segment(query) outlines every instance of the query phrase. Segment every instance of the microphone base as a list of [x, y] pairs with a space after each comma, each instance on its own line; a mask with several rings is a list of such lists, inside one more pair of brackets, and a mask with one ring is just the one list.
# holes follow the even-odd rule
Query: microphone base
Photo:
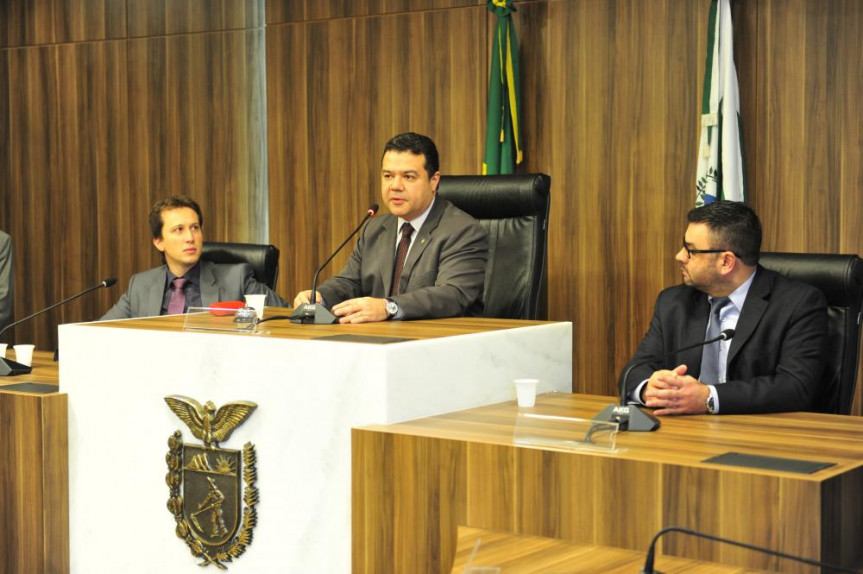
[[289, 316], [290, 322], [298, 324], [332, 324], [337, 322], [336, 318], [327, 308], [320, 304], [313, 304], [309, 303], [298, 306]]
[[634, 405], [623, 405], [613, 404], [608, 406], [592, 419], [596, 421], [609, 422], [616, 422], [620, 424], [619, 431], [643, 432], [648, 432], [657, 430], [661, 424], [659, 420], [655, 417], [646, 413]]
[[32, 367], [4, 358], [0, 358], [0, 376], [14, 376], [32, 373]]

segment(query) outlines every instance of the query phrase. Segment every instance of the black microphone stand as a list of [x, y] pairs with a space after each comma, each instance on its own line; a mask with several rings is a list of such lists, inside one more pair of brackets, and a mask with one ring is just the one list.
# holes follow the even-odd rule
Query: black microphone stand
[[307, 324], [332, 324], [337, 321], [336, 317], [323, 305], [316, 302], [317, 298], [317, 285], [319, 274], [341, 250], [356, 234], [368, 220], [376, 214], [378, 210], [378, 204], [371, 205], [367, 211], [366, 215], [357, 227], [353, 231], [330, 256], [316, 271], [313, 278], [313, 283], [309, 300], [310, 302], [297, 307], [288, 317], [292, 323]]
[[[108, 278], [98, 284], [70, 297], [8, 325], [0, 330], [0, 336], [8, 330], [35, 317], [40, 315], [100, 288], [113, 286], [116, 282], [116, 278]], [[12, 360], [4, 358], [0, 358], [0, 376], [14, 376], [24, 374], [28, 374], [32, 372], [32, 368]]]
[[750, 550], [767, 554], [830, 570], [855, 574], [859, 574], [860, 570], [845, 568], [773, 550], [752, 545], [699, 532], [691, 529], [674, 526], [669, 526], [659, 531], [653, 538], [649, 547], [641, 574], [662, 574], [654, 568], [656, 543], [661, 536], [669, 532], [677, 532], [717, 542], [725, 543]]

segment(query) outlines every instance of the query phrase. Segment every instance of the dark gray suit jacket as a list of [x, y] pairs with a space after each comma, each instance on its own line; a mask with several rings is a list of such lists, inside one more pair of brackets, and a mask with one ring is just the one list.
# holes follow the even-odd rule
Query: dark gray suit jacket
[[12, 314], [14, 290], [13, 256], [12, 243], [10, 236], [2, 231], [0, 231], [0, 328], [9, 322]]
[[[202, 302], [205, 307], [220, 301], [243, 300], [244, 294], [267, 294], [266, 305], [284, 307], [290, 306], [265, 285], [255, 280], [251, 267], [246, 264], [216, 264], [206, 261], [200, 261], [200, 283]], [[128, 289], [119, 300], [100, 320], [122, 319], [155, 316], [160, 315], [167, 281], [167, 267], [164, 265], [133, 275], [130, 280]]]
[[[826, 299], [821, 291], [807, 284], [790, 280], [758, 265], [755, 277], [746, 298], [728, 354], [726, 383], [716, 385], [720, 412], [724, 414], [741, 413], [758, 413], [808, 410], [819, 390], [823, 368], [823, 350], [826, 343], [827, 323]], [[689, 375], [699, 378], [702, 349], [696, 348], [660, 361], [663, 354], [704, 339], [709, 313], [709, 305], [706, 294], [691, 287], [680, 285], [662, 291], [657, 298], [651, 324], [635, 355], [627, 366], [654, 357], [658, 358], [644, 366], [634, 368], [626, 383], [628, 395], [656, 370], [673, 368], [681, 364], [687, 364]]]
[[[404, 314], [404, 319], [440, 318], [481, 314], [485, 271], [488, 255], [488, 235], [477, 221], [444, 199], [436, 197], [428, 216], [413, 242], [400, 279], [399, 294], [393, 298]], [[394, 215], [388, 214], [371, 220], [363, 231], [348, 263], [340, 273], [322, 284], [318, 289], [326, 304], [331, 306], [352, 298], [367, 296], [379, 298], [388, 297], [393, 276], [398, 220]]]

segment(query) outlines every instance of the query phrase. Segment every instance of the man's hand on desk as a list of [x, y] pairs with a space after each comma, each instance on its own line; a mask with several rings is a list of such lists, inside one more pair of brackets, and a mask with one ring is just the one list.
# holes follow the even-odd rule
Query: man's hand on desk
[[[293, 307], [296, 308], [301, 305], [305, 304], [310, 303], [311, 290], [307, 290], [299, 293], [295, 298], [293, 303]], [[316, 292], [316, 303], [320, 303], [322, 300], [320, 292]]]
[[646, 406], [657, 409], [654, 414], [658, 416], [692, 414], [702, 414], [706, 412], [706, 402], [709, 395], [709, 388], [693, 377], [686, 375], [687, 365], [681, 365], [674, 369], [654, 372], [643, 391], [643, 401]]
[[389, 316], [386, 310], [387, 299], [366, 297], [345, 300], [332, 308], [333, 314], [339, 318], [339, 323], [359, 323], [385, 321]]

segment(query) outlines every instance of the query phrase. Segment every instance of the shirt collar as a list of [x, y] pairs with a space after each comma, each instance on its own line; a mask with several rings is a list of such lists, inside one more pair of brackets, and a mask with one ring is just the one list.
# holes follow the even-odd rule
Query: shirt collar
[[[432, 201], [426, 210], [418, 216], [409, 222], [414, 229], [414, 233], [418, 232], [424, 223], [428, 216], [435, 201], [436, 201], [436, 193]], [[406, 221], [400, 217], [398, 217], [398, 224], [397, 229], [400, 230]]]
[[[728, 296], [731, 302], [738, 310], [742, 310], [746, 298], [755, 276], [754, 271], [747, 279], [730, 294]], [[713, 301], [714, 297], [709, 297], [709, 301]]]
[[[190, 270], [182, 276], [187, 279], [189, 283], [200, 285], [200, 259]], [[172, 273], [169, 267], [166, 266], [167, 274], [167, 278], [168, 284], [171, 284], [178, 276]]]

